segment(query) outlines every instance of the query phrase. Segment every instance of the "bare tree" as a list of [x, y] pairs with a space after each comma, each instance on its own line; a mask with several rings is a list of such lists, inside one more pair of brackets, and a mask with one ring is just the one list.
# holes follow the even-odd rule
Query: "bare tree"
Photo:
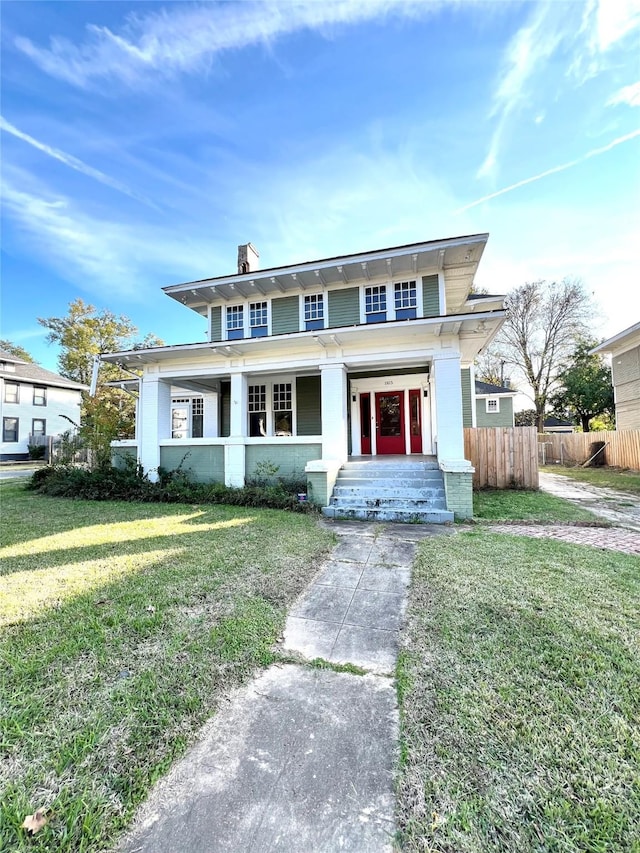
[[589, 296], [585, 292], [580, 281], [566, 278], [559, 282], [538, 281], [526, 283], [510, 292], [505, 299], [506, 319], [497, 337], [489, 349], [489, 356], [508, 367], [509, 372], [521, 376], [530, 388], [535, 409], [538, 431], [542, 432], [545, 413], [551, 395], [557, 385], [558, 376], [567, 365], [575, 350], [579, 339], [586, 335], [592, 310]]

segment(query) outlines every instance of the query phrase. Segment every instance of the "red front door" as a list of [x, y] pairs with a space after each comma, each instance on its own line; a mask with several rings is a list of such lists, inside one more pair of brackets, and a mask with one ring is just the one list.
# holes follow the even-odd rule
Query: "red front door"
[[394, 392], [380, 392], [375, 394], [376, 410], [376, 426], [377, 454], [405, 454], [404, 419], [404, 392], [399, 390]]
[[410, 447], [411, 453], [422, 454], [422, 432], [421, 403], [422, 395], [421, 390], [409, 390], [410, 433]]

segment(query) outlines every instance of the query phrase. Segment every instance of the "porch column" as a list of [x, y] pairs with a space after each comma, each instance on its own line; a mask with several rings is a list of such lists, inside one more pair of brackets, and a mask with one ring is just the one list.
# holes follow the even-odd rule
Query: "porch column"
[[158, 478], [157, 469], [160, 464], [160, 440], [171, 437], [171, 384], [162, 380], [159, 376], [144, 374], [140, 386], [141, 391], [138, 406], [139, 421], [137, 425], [136, 434], [138, 438], [138, 451], [139, 459], [144, 471], [152, 482], [156, 482]]
[[464, 459], [463, 420], [461, 375], [461, 364], [459, 354], [433, 358], [435, 387], [434, 392], [436, 407], [437, 433], [437, 451], [438, 461], [460, 461]]
[[347, 371], [344, 364], [333, 365], [321, 366], [321, 386], [322, 458], [336, 460], [342, 463], [348, 458], [347, 404]]
[[473, 516], [472, 476], [474, 469], [470, 462], [464, 458], [464, 447], [461, 366], [459, 354], [444, 355], [433, 358], [437, 430], [437, 454], [439, 466], [443, 473], [447, 508], [459, 519], [469, 518]]
[[231, 374], [230, 429], [230, 435], [225, 444], [225, 485], [238, 487], [245, 485], [245, 439], [247, 434], [248, 410], [247, 378], [244, 373]]
[[219, 437], [219, 431], [218, 426], [219, 422], [219, 416], [218, 411], [219, 397], [219, 393], [208, 393], [203, 395], [203, 437]]

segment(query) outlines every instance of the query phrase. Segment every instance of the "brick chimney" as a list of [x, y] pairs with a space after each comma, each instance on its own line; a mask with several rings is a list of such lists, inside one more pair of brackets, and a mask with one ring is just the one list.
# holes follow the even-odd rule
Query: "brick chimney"
[[238, 246], [238, 275], [257, 271], [259, 268], [259, 254], [256, 248], [250, 243], [249, 243]]

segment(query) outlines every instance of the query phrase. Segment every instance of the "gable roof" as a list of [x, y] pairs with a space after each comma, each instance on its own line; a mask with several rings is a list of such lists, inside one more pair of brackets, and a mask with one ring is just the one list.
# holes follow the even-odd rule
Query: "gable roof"
[[511, 388], [504, 386], [495, 385], [477, 380], [475, 380], [475, 388], [476, 396], [480, 396], [489, 395], [493, 396], [502, 395], [508, 395], [515, 396], [518, 392]]
[[624, 350], [626, 345], [630, 347], [636, 345], [640, 336], [640, 321], [610, 338], [604, 341], [599, 345], [590, 351], [592, 354], [599, 353], [612, 353], [619, 350]]
[[[36, 364], [27, 362], [5, 351], [0, 350], [0, 376], [11, 381], [24, 381], [38, 385], [65, 388], [79, 391], [88, 390], [88, 386], [82, 384], [45, 369]], [[14, 369], [7, 370], [5, 364], [12, 364]]]

